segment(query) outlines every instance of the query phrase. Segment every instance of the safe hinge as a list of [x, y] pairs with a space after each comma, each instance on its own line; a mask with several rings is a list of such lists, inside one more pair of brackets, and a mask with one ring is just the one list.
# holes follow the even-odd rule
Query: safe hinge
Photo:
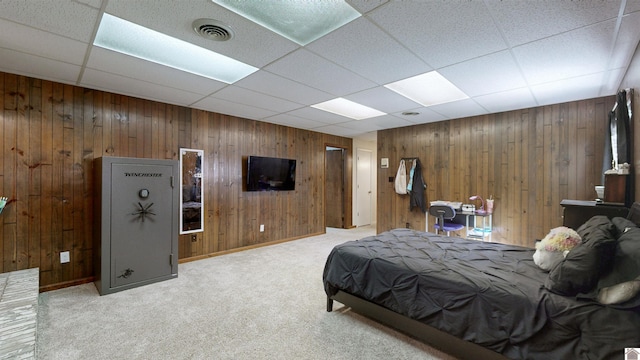
[[170, 185], [173, 189], [174, 185], [174, 176], [170, 176]]
[[173, 266], [174, 258], [174, 254], [172, 254], [174, 253], [170, 254], [170, 260], [169, 258], [170, 264], [170, 266]]

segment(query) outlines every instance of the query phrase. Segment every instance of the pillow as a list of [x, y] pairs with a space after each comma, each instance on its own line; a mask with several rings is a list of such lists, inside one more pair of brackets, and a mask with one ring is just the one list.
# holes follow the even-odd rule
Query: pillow
[[596, 216], [579, 228], [577, 232], [582, 235], [582, 243], [570, 250], [565, 259], [554, 266], [545, 282], [545, 287], [558, 294], [569, 296], [574, 296], [580, 293], [587, 293], [595, 287], [601, 274], [610, 270], [616, 244], [616, 240], [614, 235], [615, 229], [609, 218]]
[[636, 227], [631, 227], [619, 236], [616, 246], [611, 268], [609, 272], [604, 273], [597, 284], [599, 289], [630, 281], [640, 276], [640, 228]]
[[581, 238], [575, 230], [562, 226], [553, 229], [540, 241], [535, 244], [536, 250], [533, 256], [534, 263], [544, 270], [547, 271], [551, 270], [556, 264], [564, 259], [566, 252], [574, 247], [581, 242]]
[[640, 203], [636, 202], [634, 202], [629, 210], [628, 214], [627, 215], [627, 219], [633, 222], [637, 225], [640, 226]]
[[615, 227], [611, 221], [607, 216], [601, 215], [596, 215], [591, 218], [583, 224], [576, 230], [580, 237], [584, 240], [591, 232], [599, 230], [600, 231], [606, 231], [612, 234], [616, 233]]
[[609, 305], [614, 304], [618, 304], [623, 303], [632, 299], [640, 293], [640, 276], [638, 278], [609, 287], [602, 288], [598, 292], [597, 300], [602, 304]]
[[633, 222], [632, 221], [622, 217], [616, 217], [611, 220], [615, 227], [617, 232], [616, 236], [617, 238], [619, 237], [627, 231], [631, 229], [638, 228], [638, 226]]

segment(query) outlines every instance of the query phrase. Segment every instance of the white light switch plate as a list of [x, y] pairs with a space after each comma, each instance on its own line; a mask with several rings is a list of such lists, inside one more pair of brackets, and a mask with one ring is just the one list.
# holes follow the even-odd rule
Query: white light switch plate
[[259, 230], [260, 232], [264, 232], [264, 224], [260, 224], [260, 229]]
[[63, 251], [65, 252], [60, 252], [60, 262], [62, 263], [66, 263], [70, 262], [70, 255], [69, 251]]

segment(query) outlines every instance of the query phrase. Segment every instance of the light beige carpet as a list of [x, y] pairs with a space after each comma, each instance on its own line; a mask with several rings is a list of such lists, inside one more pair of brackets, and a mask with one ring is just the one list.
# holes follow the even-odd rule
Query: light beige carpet
[[374, 234], [374, 228], [364, 227], [350, 230], [327, 229], [327, 234], [182, 264], [179, 268], [178, 278], [104, 296], [99, 295], [92, 283], [40, 294], [38, 318], [37, 359], [335, 359], [453, 359], [448, 356], [419, 342], [356, 314], [336, 302], [332, 313], [326, 312], [326, 298], [322, 283], [322, 272], [327, 255], [336, 244]]

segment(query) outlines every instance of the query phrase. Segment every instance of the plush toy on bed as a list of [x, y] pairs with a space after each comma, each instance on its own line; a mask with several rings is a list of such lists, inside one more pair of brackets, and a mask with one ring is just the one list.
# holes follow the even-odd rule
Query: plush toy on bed
[[597, 299], [600, 303], [605, 304], [617, 304], [622, 303], [631, 299], [640, 293], [640, 276], [639, 276], [633, 280], [621, 283], [613, 286], [607, 287], [600, 289], [598, 295]]
[[574, 229], [562, 226], [553, 229], [539, 242], [535, 243], [536, 251], [533, 256], [534, 263], [544, 270], [548, 271], [552, 269], [554, 265], [563, 260], [566, 255], [570, 250], [581, 242], [581, 237]]

